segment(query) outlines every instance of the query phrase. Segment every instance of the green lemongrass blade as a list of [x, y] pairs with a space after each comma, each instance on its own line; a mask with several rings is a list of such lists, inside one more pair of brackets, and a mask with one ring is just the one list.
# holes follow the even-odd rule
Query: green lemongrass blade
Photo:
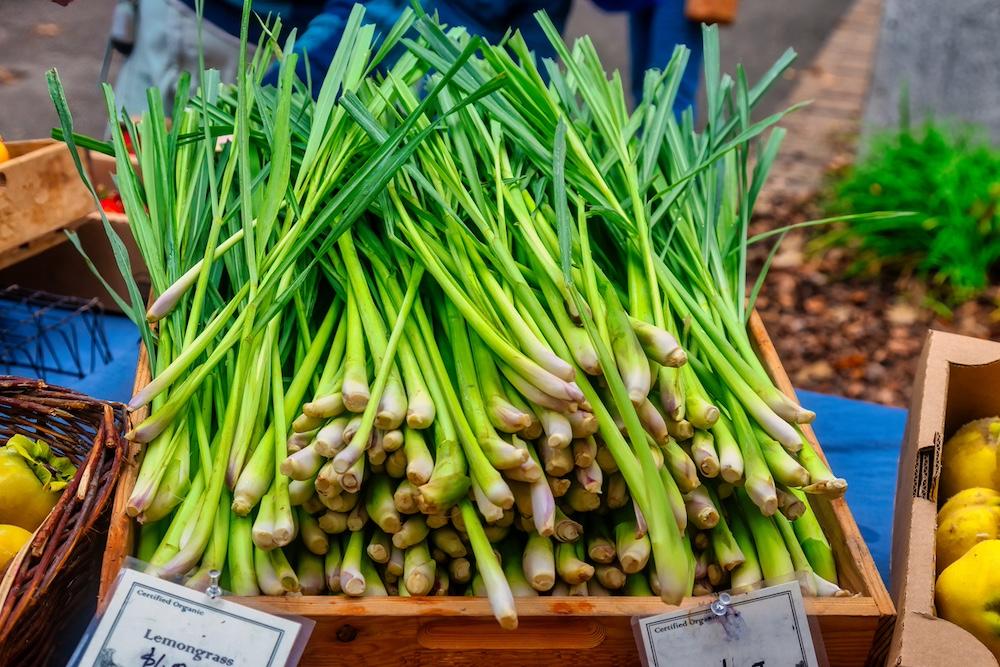
[[564, 279], [568, 282], [572, 282], [571, 268], [572, 234], [566, 190], [565, 170], [566, 150], [566, 125], [563, 119], [559, 119], [556, 129], [553, 156], [553, 185], [560, 256], [560, 262]]

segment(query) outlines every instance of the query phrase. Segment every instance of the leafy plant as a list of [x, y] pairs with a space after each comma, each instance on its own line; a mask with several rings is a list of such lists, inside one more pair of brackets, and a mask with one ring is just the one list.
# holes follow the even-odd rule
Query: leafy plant
[[867, 156], [835, 177], [825, 209], [832, 215], [855, 214], [886, 210], [909, 211], [906, 215], [858, 219], [829, 231], [819, 238], [818, 246], [844, 245], [858, 251], [852, 271], [878, 273], [885, 269], [900, 272], [913, 271], [927, 281], [946, 302], [955, 303], [973, 298], [991, 284], [1000, 260], [1000, 152], [977, 138], [973, 129], [952, 130], [930, 120], [915, 130], [906, 124], [899, 130], [876, 137]]

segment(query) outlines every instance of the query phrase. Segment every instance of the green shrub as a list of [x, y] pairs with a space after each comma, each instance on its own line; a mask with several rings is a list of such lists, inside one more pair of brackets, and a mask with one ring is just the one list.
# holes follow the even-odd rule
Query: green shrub
[[992, 283], [1000, 257], [1000, 152], [974, 137], [972, 131], [953, 132], [930, 121], [914, 131], [908, 128], [876, 137], [864, 159], [835, 176], [825, 208], [832, 216], [894, 210], [914, 212], [905, 216], [858, 220], [835, 228], [821, 237], [821, 245], [844, 245], [857, 250], [854, 271], [877, 273], [885, 270], [912, 271], [925, 280], [946, 302], [956, 303], [975, 296]]

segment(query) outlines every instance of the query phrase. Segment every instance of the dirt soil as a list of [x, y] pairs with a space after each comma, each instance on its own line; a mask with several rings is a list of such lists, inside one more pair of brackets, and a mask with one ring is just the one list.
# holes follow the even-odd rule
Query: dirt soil
[[[809, 243], [816, 233], [798, 232], [788, 234], [773, 262], [756, 305], [795, 387], [901, 407], [908, 405], [917, 362], [928, 329], [944, 330], [977, 337], [1000, 339], [1000, 287], [993, 288], [988, 294], [954, 309], [950, 316], [939, 314], [927, 307], [926, 291], [919, 280], [906, 276], [847, 277], [846, 272], [852, 261], [849, 253], [841, 248], [818, 252]], [[823, 217], [815, 203], [795, 204], [777, 201], [757, 207], [750, 235], [795, 222]], [[758, 270], [768, 253], [767, 241], [751, 250], [753, 271]]]

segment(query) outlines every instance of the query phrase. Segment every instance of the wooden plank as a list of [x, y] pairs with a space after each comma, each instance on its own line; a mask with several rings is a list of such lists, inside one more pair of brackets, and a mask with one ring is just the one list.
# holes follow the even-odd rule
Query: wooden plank
[[[507, 632], [495, 624], [487, 599], [466, 597], [382, 598], [351, 598], [340, 596], [237, 598], [242, 603], [280, 613], [307, 616], [317, 623], [301, 664], [310, 666], [357, 665], [483, 665], [502, 667], [528, 664], [585, 662], [590, 667], [640, 664], [630, 624], [633, 617], [662, 613], [678, 608], [663, 603], [659, 598], [604, 597], [600, 598], [562, 598], [544, 597], [516, 599], [520, 628]], [[844, 499], [812, 502], [831, 540], [842, 585], [857, 594], [849, 598], [806, 598], [806, 613], [817, 622], [831, 666], [865, 665], [877, 628], [895, 616], [893, 606]], [[134, 525], [124, 510], [138, 471], [138, 457], [131, 458], [119, 481], [101, 584], [101, 596], [105, 595], [125, 556], [131, 552]], [[751, 337], [765, 367], [781, 390], [794, 397], [794, 391], [759, 317], [754, 312], [749, 325]], [[141, 353], [135, 386], [138, 390], [150, 380], [146, 354]], [[684, 599], [681, 608], [708, 603], [708, 597]], [[811, 444], [823, 455], [811, 427], [802, 427]], [[149, 413], [144, 409], [132, 415], [131, 424], [137, 424]]]
[[16, 156], [0, 165], [0, 256], [33, 240], [72, 223], [93, 210], [93, 199], [81, 181], [67, 147], [62, 143], [49, 142], [46, 146], [34, 141], [24, 145], [12, 142], [13, 152]]

